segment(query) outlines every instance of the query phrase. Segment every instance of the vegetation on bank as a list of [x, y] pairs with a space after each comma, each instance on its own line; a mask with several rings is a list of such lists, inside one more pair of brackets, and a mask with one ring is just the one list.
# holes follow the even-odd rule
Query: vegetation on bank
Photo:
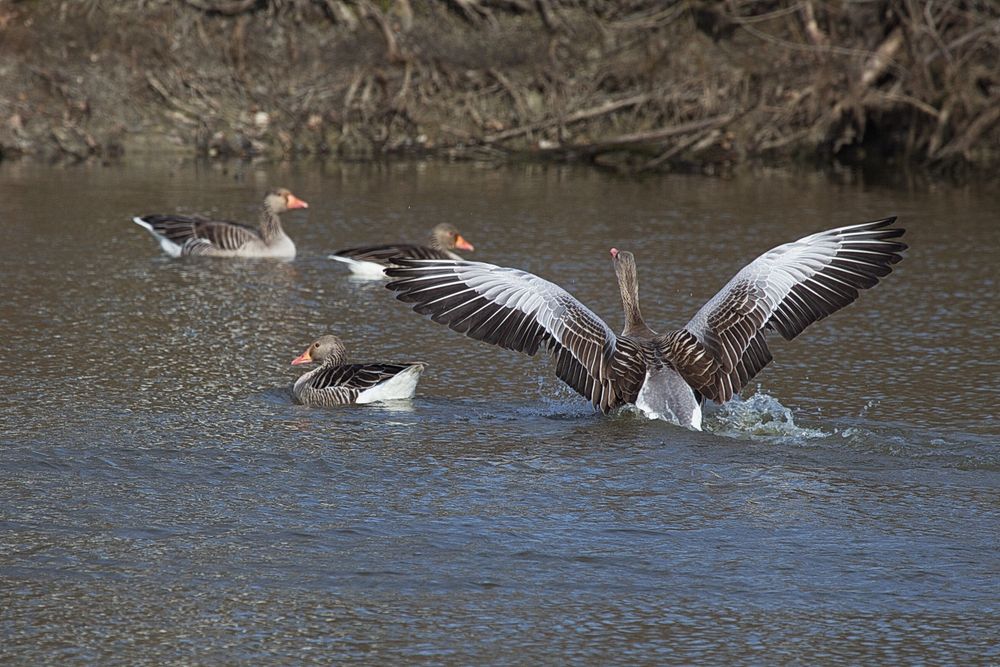
[[136, 139], [152, 137], [211, 156], [293, 156], [330, 153], [354, 160], [392, 154], [427, 154], [491, 160], [522, 158], [584, 161], [628, 172], [679, 170], [719, 173], [745, 162], [917, 164], [952, 175], [997, 174], [1000, 157], [1000, 4], [992, 0], [369, 0], [0, 0], [0, 157], [27, 154], [63, 155], [75, 159], [117, 156]]

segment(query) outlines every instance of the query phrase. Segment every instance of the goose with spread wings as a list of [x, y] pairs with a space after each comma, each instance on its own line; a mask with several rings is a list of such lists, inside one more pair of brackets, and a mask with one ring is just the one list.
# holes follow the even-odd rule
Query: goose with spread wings
[[890, 218], [820, 232], [769, 250], [741, 270], [681, 328], [658, 334], [647, 325], [640, 312], [635, 259], [631, 252], [610, 249], [625, 313], [625, 328], [619, 336], [601, 319], [563, 288], [528, 272], [476, 262], [449, 260], [395, 260], [400, 266], [384, 271], [395, 280], [387, 284], [399, 300], [413, 304], [413, 310], [470, 337], [533, 356], [543, 346], [555, 357], [556, 375], [604, 413], [632, 403], [650, 418], [661, 418], [700, 431], [703, 401], [727, 402], [773, 359], [765, 337], [770, 330], [791, 341], [808, 326], [855, 301], [860, 291], [873, 287], [900, 261], [907, 246], [897, 240], [905, 232]]
[[134, 222], [149, 231], [170, 257], [196, 256], [295, 259], [296, 246], [283, 230], [279, 215], [290, 210], [308, 208], [308, 204], [283, 187], [268, 193], [264, 200], [259, 222], [256, 227], [237, 222], [213, 219], [201, 216], [191, 216], [172, 214], [155, 214], [132, 218]]

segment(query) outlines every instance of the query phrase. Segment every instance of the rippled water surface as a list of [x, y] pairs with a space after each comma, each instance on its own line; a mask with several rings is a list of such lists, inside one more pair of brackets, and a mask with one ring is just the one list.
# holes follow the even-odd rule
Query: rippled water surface
[[[835, 185], [819, 177], [659, 178], [635, 182], [572, 169], [489, 169], [465, 165], [224, 167], [147, 162], [115, 167], [54, 168], [26, 163], [0, 164], [0, 340], [0, 662], [31, 664], [399, 663], [464, 664], [616, 663], [995, 664], [1000, 660], [1000, 479], [997, 281], [1000, 262], [1000, 194], [986, 190]], [[885, 283], [792, 342], [772, 341], [775, 359], [736, 403], [710, 415], [703, 434], [626, 413], [603, 419], [555, 379], [550, 363], [473, 342], [413, 314], [378, 283], [353, 281], [325, 255], [341, 246], [421, 238], [437, 222], [451, 222], [476, 246], [474, 258], [530, 270], [561, 283], [618, 329], [622, 319], [607, 248], [631, 248], [638, 258], [644, 313], [656, 329], [679, 326], [743, 264], [772, 246], [821, 229], [899, 214], [912, 250]], [[264, 191], [275, 184], [292, 188], [311, 208], [284, 216], [300, 255], [293, 263], [168, 259], [129, 217], [152, 212], [199, 211], [252, 220]], [[309, 409], [290, 403], [291, 359], [324, 331], [339, 333], [359, 360], [424, 360], [430, 364], [414, 401], [365, 408]]]

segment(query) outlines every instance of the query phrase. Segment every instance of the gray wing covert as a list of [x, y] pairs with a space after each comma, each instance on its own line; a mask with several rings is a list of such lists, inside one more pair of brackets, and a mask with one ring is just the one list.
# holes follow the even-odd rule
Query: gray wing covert
[[308, 389], [318, 395], [323, 397], [322, 402], [328, 405], [341, 405], [353, 403], [362, 392], [388, 380], [416, 364], [369, 363], [365, 364], [345, 364], [324, 369], [309, 380]]
[[146, 215], [140, 219], [152, 227], [156, 233], [182, 248], [181, 253], [185, 255], [195, 255], [216, 250], [237, 250], [254, 240], [259, 240], [259, 234], [252, 228], [236, 222], [213, 220], [199, 216], [171, 215], [157, 215]]
[[204, 221], [195, 225], [192, 239], [185, 245], [186, 249], [190, 245], [193, 254], [197, 254], [196, 248], [201, 245], [207, 245], [218, 250], [235, 251], [254, 241], [260, 241], [260, 235], [252, 228], [238, 223], [225, 221]]

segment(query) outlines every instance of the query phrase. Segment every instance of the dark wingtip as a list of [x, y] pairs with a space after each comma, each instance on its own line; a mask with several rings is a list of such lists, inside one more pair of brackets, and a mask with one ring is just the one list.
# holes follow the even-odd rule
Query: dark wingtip
[[895, 216], [883, 220], [884, 224], [880, 224], [877, 228], [886, 230], [882, 233], [888, 234], [892, 234], [892, 236], [886, 238], [895, 238], [901, 236], [905, 233], [906, 229], [902, 227], [892, 227], [896, 220]]
[[899, 238], [905, 234], [907, 228], [899, 227], [891, 227], [897, 220], [897, 216], [890, 216], [882, 219], [861, 223], [858, 227], [866, 231], [871, 232], [877, 230], [881, 230], [876, 238], [880, 240]]
[[411, 275], [413, 266], [412, 260], [411, 260], [400, 257], [392, 260], [393, 264], [386, 266], [383, 270], [384, 276], [395, 278], [404, 278]]

